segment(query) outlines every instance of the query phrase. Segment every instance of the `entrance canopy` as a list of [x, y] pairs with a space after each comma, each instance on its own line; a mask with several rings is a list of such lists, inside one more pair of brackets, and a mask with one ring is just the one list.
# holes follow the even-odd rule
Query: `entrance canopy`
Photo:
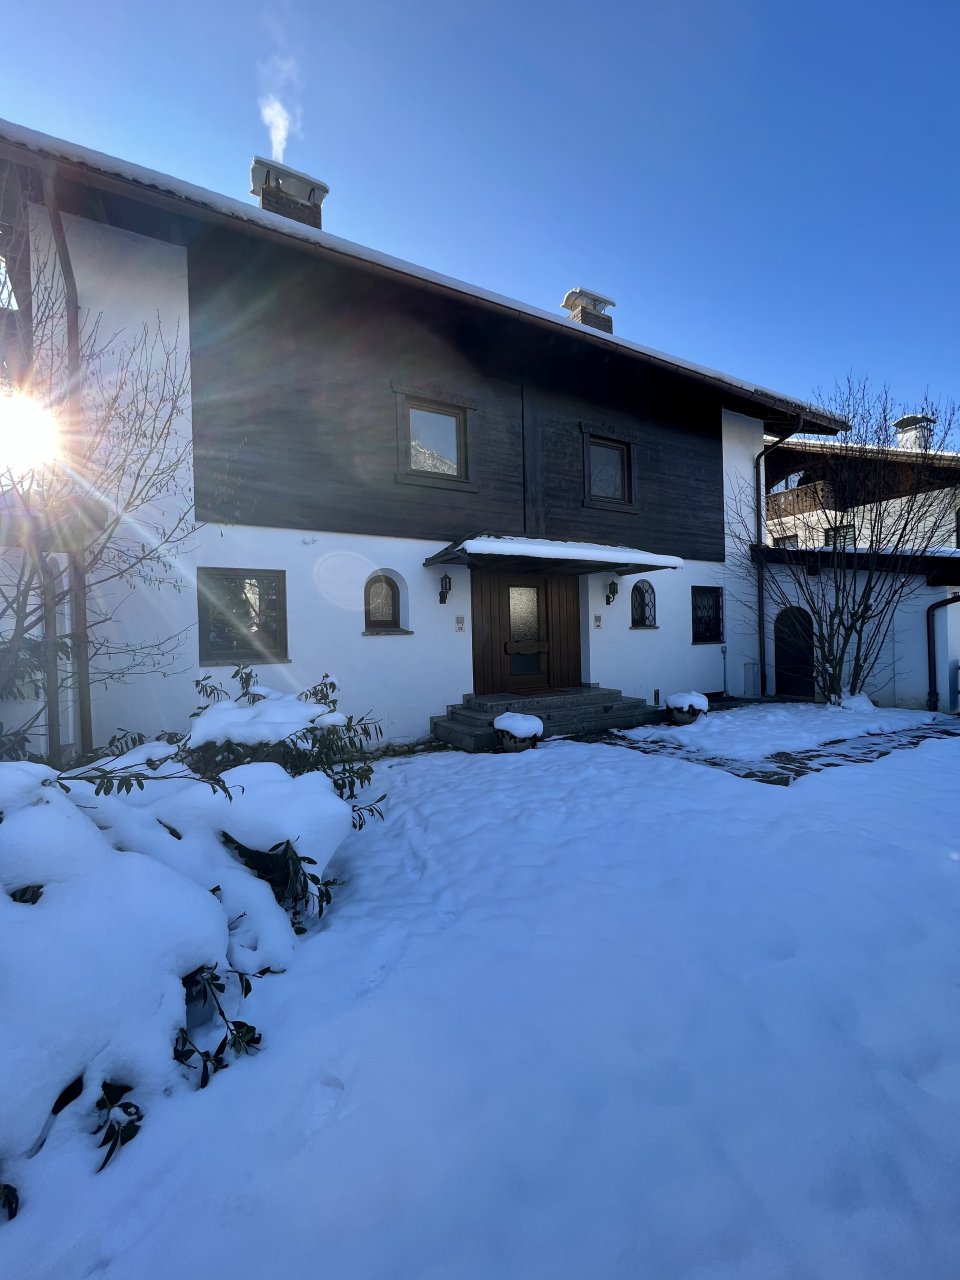
[[450, 545], [424, 560], [424, 566], [452, 564], [522, 573], [543, 573], [551, 571], [568, 574], [611, 572], [622, 576], [639, 574], [659, 569], [678, 569], [683, 567], [683, 559], [623, 546], [499, 535], [486, 533]]

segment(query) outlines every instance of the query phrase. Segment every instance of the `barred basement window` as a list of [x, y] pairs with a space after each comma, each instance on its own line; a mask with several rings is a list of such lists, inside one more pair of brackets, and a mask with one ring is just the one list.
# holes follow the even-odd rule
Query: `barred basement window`
[[654, 587], [648, 580], [641, 580], [633, 586], [631, 594], [631, 627], [635, 629], [656, 628], [656, 604]]
[[275, 571], [200, 567], [197, 571], [199, 630], [199, 656], [202, 663], [270, 662], [287, 660], [286, 588], [284, 571]]
[[369, 631], [388, 630], [396, 630], [400, 628], [400, 603], [399, 588], [396, 581], [383, 574], [370, 577], [365, 584], [364, 593], [365, 629]]
[[692, 591], [692, 643], [714, 643], [723, 641], [723, 614], [722, 589], [718, 587], [705, 587], [693, 586]]

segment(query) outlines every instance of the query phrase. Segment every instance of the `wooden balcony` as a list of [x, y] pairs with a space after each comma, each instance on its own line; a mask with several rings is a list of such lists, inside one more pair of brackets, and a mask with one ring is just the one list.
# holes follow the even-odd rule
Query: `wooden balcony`
[[833, 495], [829, 481], [817, 481], [794, 488], [768, 494], [766, 500], [766, 515], [768, 521], [797, 516], [813, 512], [829, 511], [833, 509]]

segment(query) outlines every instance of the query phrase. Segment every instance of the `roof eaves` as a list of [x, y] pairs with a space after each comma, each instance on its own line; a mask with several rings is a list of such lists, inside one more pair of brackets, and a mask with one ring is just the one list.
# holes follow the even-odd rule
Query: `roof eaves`
[[583, 325], [578, 322], [470, 284], [317, 229], [293, 222], [285, 217], [146, 168], [0, 119], [0, 143], [143, 190], [262, 232], [351, 259], [384, 272], [397, 275], [569, 333], [580, 340], [608, 348], [705, 383], [788, 416], [802, 415], [829, 432], [842, 429], [814, 406], [751, 383]]

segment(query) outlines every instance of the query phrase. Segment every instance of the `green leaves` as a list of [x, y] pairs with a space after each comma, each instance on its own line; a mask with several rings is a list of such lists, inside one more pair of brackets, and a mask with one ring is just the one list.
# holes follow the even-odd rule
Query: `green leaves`
[[8, 1222], [16, 1217], [20, 1206], [19, 1194], [16, 1187], [6, 1182], [0, 1182], [0, 1213], [4, 1213]]
[[104, 1082], [101, 1095], [95, 1105], [102, 1118], [93, 1133], [103, 1133], [98, 1147], [107, 1149], [97, 1172], [101, 1172], [108, 1164], [118, 1149], [133, 1139], [139, 1131], [143, 1120], [143, 1112], [137, 1104], [124, 1099], [133, 1086], [111, 1082]]
[[43, 885], [30, 884], [22, 886], [9, 892], [9, 896], [11, 900], [17, 903], [29, 905], [34, 905], [41, 899], [43, 892]]

